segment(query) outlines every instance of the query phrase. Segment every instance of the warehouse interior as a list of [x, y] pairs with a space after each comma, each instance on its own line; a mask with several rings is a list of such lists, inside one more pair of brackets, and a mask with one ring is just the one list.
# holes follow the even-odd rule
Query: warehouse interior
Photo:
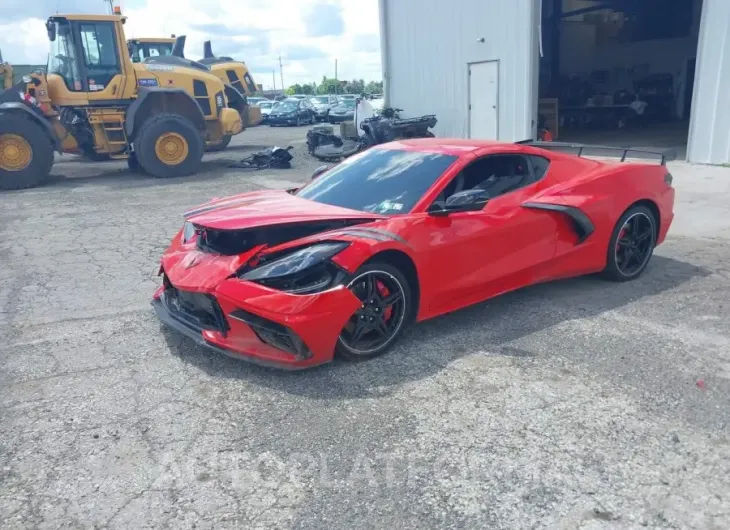
[[542, 0], [539, 80], [538, 135], [547, 140], [639, 148], [675, 149], [677, 158], [685, 157], [695, 73], [695, 65], [703, 0]]

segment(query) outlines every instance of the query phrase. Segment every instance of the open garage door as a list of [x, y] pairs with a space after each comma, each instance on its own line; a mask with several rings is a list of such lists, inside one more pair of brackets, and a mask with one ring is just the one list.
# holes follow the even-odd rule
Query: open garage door
[[702, 0], [542, 0], [542, 56], [540, 60], [538, 127], [544, 137], [560, 141], [651, 149], [674, 150], [679, 158], [684, 159], [688, 135], [702, 5]]

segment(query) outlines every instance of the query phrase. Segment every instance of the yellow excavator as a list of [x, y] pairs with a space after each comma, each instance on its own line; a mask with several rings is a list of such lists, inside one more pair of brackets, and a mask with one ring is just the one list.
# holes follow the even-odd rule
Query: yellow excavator
[[0, 94], [0, 189], [18, 189], [36, 186], [48, 176], [54, 161], [54, 151], [128, 160], [130, 168], [139, 169], [155, 177], [173, 177], [198, 172], [206, 145], [218, 144], [244, 130], [239, 113], [229, 106], [224, 83], [209, 71], [169, 64], [133, 63], [128, 50], [123, 26], [126, 19], [115, 7], [115, 15], [53, 15], [45, 22], [51, 49], [45, 74], [33, 73]]

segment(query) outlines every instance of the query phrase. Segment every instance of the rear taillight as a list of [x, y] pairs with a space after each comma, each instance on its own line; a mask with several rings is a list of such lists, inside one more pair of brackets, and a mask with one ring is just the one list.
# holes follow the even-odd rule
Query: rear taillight
[[673, 181], [673, 177], [670, 172], [666, 172], [664, 176], [664, 180], [667, 185], [671, 186]]

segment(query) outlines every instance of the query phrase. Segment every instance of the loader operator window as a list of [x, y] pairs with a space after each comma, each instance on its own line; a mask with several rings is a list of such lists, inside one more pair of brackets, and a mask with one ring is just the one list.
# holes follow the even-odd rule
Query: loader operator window
[[71, 26], [69, 21], [54, 21], [56, 28], [56, 36], [55, 40], [51, 41], [51, 48], [47, 68], [48, 74], [55, 74], [61, 77], [64, 81], [66, 86], [69, 91], [80, 92], [83, 90], [83, 85], [71, 30]]
[[90, 92], [103, 90], [115, 76], [121, 73], [116, 46], [114, 25], [110, 22], [100, 22], [98, 23], [81, 23], [80, 28], [80, 35], [83, 50], [89, 89]]

